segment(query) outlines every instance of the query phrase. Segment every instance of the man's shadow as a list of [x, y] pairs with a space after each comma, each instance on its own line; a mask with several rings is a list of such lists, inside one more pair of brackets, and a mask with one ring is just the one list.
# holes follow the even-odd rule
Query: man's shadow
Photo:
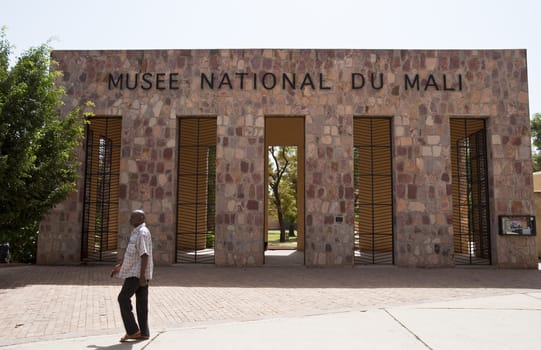
[[104, 345], [106, 346], [98, 345], [88, 345], [87, 348], [90, 349], [97, 349], [118, 350], [127, 350], [132, 349], [134, 345], [143, 343], [141, 342], [143, 341], [127, 341], [129, 342], [125, 342], [112, 345]]

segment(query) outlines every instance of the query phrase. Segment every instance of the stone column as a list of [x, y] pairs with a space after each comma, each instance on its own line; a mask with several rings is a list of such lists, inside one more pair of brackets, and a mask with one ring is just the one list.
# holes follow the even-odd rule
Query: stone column
[[308, 116], [306, 126], [306, 218], [305, 261], [307, 266], [353, 265], [353, 231], [354, 222], [353, 207], [354, 203], [353, 186], [353, 117], [337, 116], [332, 110], [325, 116]]
[[395, 226], [396, 242], [396, 264], [403, 266], [450, 266], [454, 264], [453, 258], [452, 205], [451, 198], [452, 192], [450, 170], [449, 121], [447, 117], [427, 115], [427, 109], [422, 104], [418, 110], [419, 114], [414, 116], [402, 115], [394, 118], [395, 151], [396, 207], [396, 222]]
[[218, 116], [217, 168], [216, 203], [216, 241], [215, 264], [221, 266], [255, 266], [263, 264], [264, 205], [264, 117], [245, 116]]

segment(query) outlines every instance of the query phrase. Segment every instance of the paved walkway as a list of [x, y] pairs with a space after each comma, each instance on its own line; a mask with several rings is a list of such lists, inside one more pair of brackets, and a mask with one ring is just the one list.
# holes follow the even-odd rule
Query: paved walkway
[[110, 267], [101, 265], [69, 267], [30, 266], [4, 267], [0, 268], [0, 345], [6, 349], [165, 349], [173, 342], [184, 348], [215, 349], [274, 349], [278, 346], [285, 349], [326, 349], [333, 347], [408, 349], [483, 348], [502, 349], [541, 348], [541, 272], [536, 270], [503, 270], [491, 268], [421, 269], [390, 267], [321, 268], [289, 267], [241, 268], [223, 268], [191, 265], [158, 267], [150, 291], [150, 322], [152, 337], [151, 341], [127, 344], [116, 343], [123, 332], [116, 299], [122, 281], [109, 278]]

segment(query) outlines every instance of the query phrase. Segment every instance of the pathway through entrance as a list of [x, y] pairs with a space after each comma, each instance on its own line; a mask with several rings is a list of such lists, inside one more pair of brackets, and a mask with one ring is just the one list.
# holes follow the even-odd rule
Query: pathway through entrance
[[265, 266], [304, 266], [304, 252], [295, 250], [266, 250], [265, 253]]

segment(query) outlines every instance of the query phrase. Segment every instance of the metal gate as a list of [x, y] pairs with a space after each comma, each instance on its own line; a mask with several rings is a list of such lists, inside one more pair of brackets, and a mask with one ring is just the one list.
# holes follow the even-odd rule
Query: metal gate
[[392, 151], [391, 118], [373, 117], [354, 118], [354, 179], [355, 195], [354, 212], [355, 216], [354, 233], [354, 264], [394, 264], [393, 215]]
[[86, 148], [83, 216], [81, 259], [85, 261], [115, 261], [117, 252], [118, 224], [119, 177], [120, 161], [121, 118], [103, 118], [95, 117], [90, 119], [90, 123], [86, 129]]
[[178, 263], [214, 263], [215, 229], [216, 174], [216, 148], [217, 118], [194, 118], [179, 118], [178, 171], [177, 214], [177, 226], [176, 259]]
[[462, 119], [454, 118], [450, 120], [451, 130], [451, 140], [453, 147], [451, 152], [452, 160], [453, 186], [453, 220], [455, 264], [491, 264], [490, 236], [489, 199], [485, 121], [481, 119]]

